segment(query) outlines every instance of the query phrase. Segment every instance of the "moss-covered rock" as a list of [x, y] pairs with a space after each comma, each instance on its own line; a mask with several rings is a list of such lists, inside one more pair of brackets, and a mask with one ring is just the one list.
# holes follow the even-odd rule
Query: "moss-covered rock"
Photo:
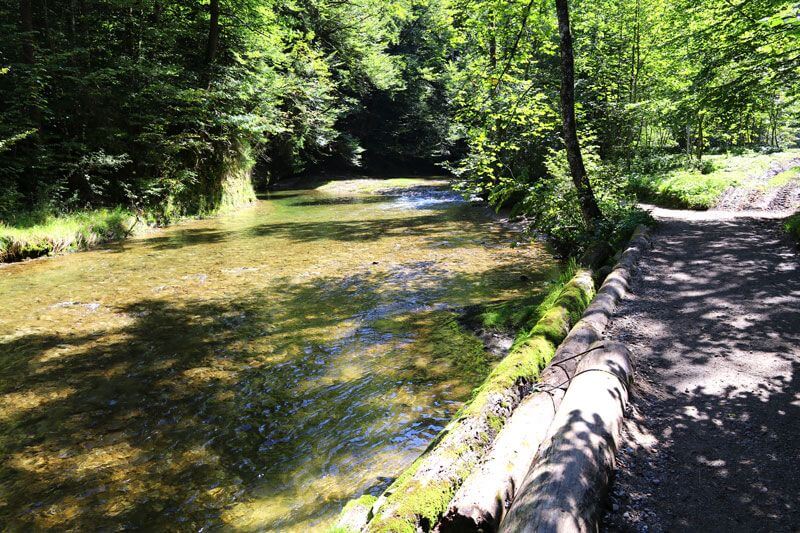
[[157, 218], [161, 221], [170, 221], [184, 216], [209, 215], [231, 211], [253, 203], [256, 199], [252, 181], [253, 170], [255, 163], [251, 148], [246, 142], [240, 142], [233, 148], [229, 148], [223, 153], [206, 161], [202, 167], [196, 171], [197, 175], [194, 185], [190, 187], [184, 187], [170, 195], [158, 206], [159, 212]]

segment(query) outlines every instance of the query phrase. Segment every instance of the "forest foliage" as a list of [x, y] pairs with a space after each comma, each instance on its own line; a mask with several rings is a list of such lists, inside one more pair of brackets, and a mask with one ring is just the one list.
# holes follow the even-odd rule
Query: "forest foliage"
[[[215, 210], [231, 190], [224, 184], [235, 179], [262, 186], [315, 168], [356, 169], [365, 172], [429, 171], [435, 165], [454, 173], [462, 190], [531, 217], [533, 224], [566, 249], [576, 249], [587, 235], [568, 176], [559, 111], [559, 38], [552, 0], [209, 0], [185, 2], [150, 0], [4, 0], [0, 4], [0, 175], [0, 220], [13, 220], [15, 214], [30, 210], [61, 211], [121, 206], [163, 218]], [[800, 76], [800, 3], [774, 0], [573, 0], [570, 4], [576, 66], [577, 123], [586, 166], [606, 222], [598, 230], [610, 238], [631, 220], [630, 174], [643, 173], [666, 156], [684, 154], [680, 164], [702, 165], [703, 152], [742, 149], [782, 148], [797, 143]]]

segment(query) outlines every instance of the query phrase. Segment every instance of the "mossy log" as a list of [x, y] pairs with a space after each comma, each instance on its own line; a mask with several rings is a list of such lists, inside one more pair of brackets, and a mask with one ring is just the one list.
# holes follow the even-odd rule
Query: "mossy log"
[[598, 342], [620, 298], [627, 292], [631, 272], [642, 251], [649, 245], [644, 227], [637, 230], [615, 268], [605, 281], [582, 318], [559, 347], [549, 367], [542, 372], [538, 389], [523, 400], [497, 438], [483, 461], [471, 474], [457, 492], [439, 527], [442, 532], [496, 531], [535, 457], [566, 391], [568, 383], [581, 359], [592, 343]]
[[523, 400], [498, 435], [486, 457], [460, 487], [438, 527], [439, 533], [482, 532], [495, 531], [513, 499], [516, 489], [522, 481], [530, 465], [546, 435], [564, 391], [557, 389], [551, 393], [534, 392]]
[[426, 531], [433, 528], [447, 508], [457, 489], [479, 462], [506, 421], [520, 402], [530, 391], [533, 383], [555, 354], [556, 348], [579, 318], [594, 295], [594, 285], [590, 270], [581, 270], [565, 286], [552, 306], [537, 323], [528, 339], [496, 367], [468, 404], [460, 411], [419, 459], [391, 485], [373, 506], [365, 531]]
[[540, 452], [524, 479], [506, 517], [501, 524], [500, 531], [511, 533], [528, 532], [535, 533], [598, 531], [599, 518], [614, 466], [614, 462], [624, 410], [627, 403], [633, 371], [629, 352], [623, 344], [609, 341], [602, 341], [593, 345], [594, 350], [583, 358], [560, 406]]
[[328, 533], [355, 533], [361, 531], [366, 525], [370, 518], [371, 510], [377, 499], [377, 497], [369, 495], [364, 495], [356, 499], [349, 501], [345, 506], [339, 516], [335, 525], [330, 529]]

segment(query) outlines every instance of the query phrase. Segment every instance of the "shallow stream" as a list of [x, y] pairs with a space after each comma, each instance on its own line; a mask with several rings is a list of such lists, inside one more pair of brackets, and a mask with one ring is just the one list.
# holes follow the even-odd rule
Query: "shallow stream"
[[427, 446], [494, 364], [475, 338], [463, 332], [454, 313], [467, 306], [516, 298], [540, 290], [555, 268], [553, 258], [538, 244], [515, 245], [519, 236], [484, 208], [464, 202], [441, 181], [420, 179], [334, 181], [313, 189], [279, 191], [236, 214], [186, 223], [145, 236], [83, 253], [0, 267], [0, 525], [4, 529], [217, 529], [303, 531], [324, 528], [348, 499], [367, 492], [377, 494]]

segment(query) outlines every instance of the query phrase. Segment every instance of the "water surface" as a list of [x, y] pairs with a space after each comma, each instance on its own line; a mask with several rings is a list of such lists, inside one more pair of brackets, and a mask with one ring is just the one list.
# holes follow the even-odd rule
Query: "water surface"
[[425, 448], [492, 366], [477, 340], [463, 333], [453, 313], [468, 305], [515, 298], [539, 290], [553, 269], [553, 259], [537, 244], [514, 245], [519, 236], [496, 220], [485, 207], [469, 205], [434, 180], [336, 180], [315, 189], [275, 192], [252, 208], [232, 215], [187, 223], [143, 237], [89, 252], [1, 267], [0, 281], [0, 523], [8, 528], [113, 529], [140, 527], [177, 529], [304, 530], [323, 528], [348, 499], [366, 492], [378, 493]]

